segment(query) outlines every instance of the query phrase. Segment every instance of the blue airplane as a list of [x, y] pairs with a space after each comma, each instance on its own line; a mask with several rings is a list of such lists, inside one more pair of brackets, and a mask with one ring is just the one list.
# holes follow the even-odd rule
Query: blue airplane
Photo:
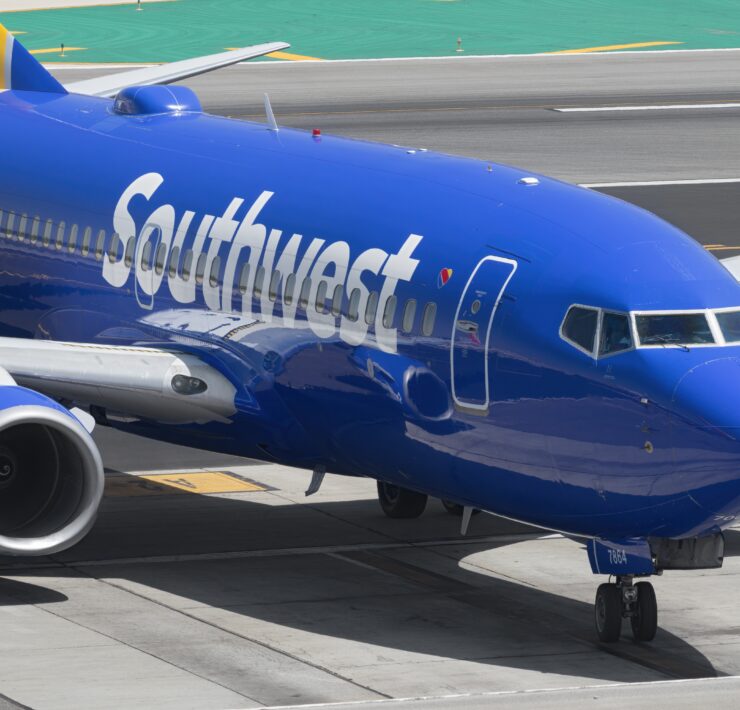
[[598, 586], [595, 607], [596, 634], [604, 642], [616, 641], [627, 618], [637, 641], [654, 639], [658, 604], [648, 577], [667, 570], [721, 567], [724, 530], [740, 512], [740, 358], [740, 286], [732, 273], [684, 233], [643, 210], [588, 190], [503, 165], [280, 128], [268, 105], [265, 125], [206, 115], [193, 91], [170, 82], [289, 46], [279, 42], [61, 86], [6, 30], [0, 31], [0, 251], [0, 552], [13, 555], [48, 555], [77, 543], [92, 527], [104, 489], [101, 457], [89, 433], [96, 423], [166, 441], [312, 469], [311, 494], [327, 472], [377, 479], [380, 504], [390, 518], [419, 517], [431, 495], [462, 516], [465, 529], [474, 509], [539, 526], [584, 542], [593, 572], [616, 580]]

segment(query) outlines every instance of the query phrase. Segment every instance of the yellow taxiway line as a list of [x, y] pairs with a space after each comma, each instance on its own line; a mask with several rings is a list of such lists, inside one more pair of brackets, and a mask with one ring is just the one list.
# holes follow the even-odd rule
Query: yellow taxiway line
[[[268, 57], [292, 61], [325, 61], [320, 58], [280, 51], [277, 51], [264, 55]], [[226, 51], [231, 51], [241, 48], [233, 47], [228, 47]]]
[[620, 44], [592, 47], [562, 50], [551, 52], [547, 54], [575, 54], [597, 52], [604, 52], [616, 50], [644, 48], [649, 47], [682, 44], [684, 42], [676, 41], [653, 41], [647, 42]]
[[56, 53], [60, 55], [65, 54], [68, 52], [82, 51], [88, 49], [81, 47], [68, 47], [64, 46], [64, 52], [62, 53], [61, 47], [39, 49], [29, 50], [29, 53], [33, 55], [51, 54]]

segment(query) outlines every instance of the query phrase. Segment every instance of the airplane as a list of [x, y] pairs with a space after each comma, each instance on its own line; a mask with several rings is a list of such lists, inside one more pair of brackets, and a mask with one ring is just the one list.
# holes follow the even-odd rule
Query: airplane
[[474, 509], [537, 526], [583, 542], [594, 574], [610, 576], [595, 592], [595, 630], [601, 642], [617, 642], [626, 619], [639, 643], [654, 639], [658, 617], [656, 596], [648, 578], [665, 570], [720, 568], [726, 529], [740, 513], [740, 411], [737, 407], [740, 358], [740, 287], [734, 274], [683, 232], [644, 210], [593, 191], [505, 165], [279, 127], [268, 102], [266, 124], [206, 115], [192, 90], [171, 82], [288, 47], [274, 43], [62, 85], [4, 28], [0, 64], [0, 259], [0, 553], [11, 555], [49, 555], [74, 545], [90, 531], [103, 494], [103, 465], [90, 433], [96, 424], [165, 441], [295, 466], [314, 472], [308, 494], [317, 491], [326, 472], [376, 479], [380, 506], [390, 518], [417, 518], [433, 496], [468, 523]]

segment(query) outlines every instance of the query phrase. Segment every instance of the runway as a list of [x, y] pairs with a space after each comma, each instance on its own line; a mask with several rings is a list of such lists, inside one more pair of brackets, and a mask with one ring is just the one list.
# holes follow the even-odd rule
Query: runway
[[[474, 517], [470, 537], [461, 538], [456, 520], [434, 500], [419, 521], [395, 521], [384, 518], [375, 499], [373, 481], [329, 477], [319, 494], [306, 500], [307, 472], [145, 442], [101, 429], [96, 432], [112, 482], [97, 526], [80, 546], [47, 560], [3, 560], [0, 581], [0, 692], [12, 703], [41, 708], [243, 708], [357, 703], [350, 707], [515, 707], [536, 702], [547, 708], [623, 707], [625, 703], [675, 709], [703, 703], [730, 708], [740, 685], [740, 610], [736, 604], [740, 557], [740, 531], [731, 530], [722, 571], [676, 572], [654, 579], [662, 615], [655, 643], [599, 645], [592, 630], [592, 603], [596, 584], [581, 544], [488, 515]], [[735, 84], [740, 54], [709, 53], [502, 60], [246, 65], [191, 81], [207, 109], [234, 116], [257, 116], [263, 90], [269, 90], [280, 123], [369, 139], [417, 145], [509, 162], [581, 183], [740, 177], [740, 109], [559, 114], [555, 106], [740, 100]], [[736, 228], [740, 183], [601, 188], [651, 208], [691, 231], [705, 244], [740, 246]], [[62, 79], [83, 78], [89, 72], [59, 68]]]

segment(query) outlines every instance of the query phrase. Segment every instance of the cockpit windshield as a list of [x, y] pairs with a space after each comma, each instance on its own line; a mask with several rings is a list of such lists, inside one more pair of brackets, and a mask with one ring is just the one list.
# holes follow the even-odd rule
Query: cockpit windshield
[[594, 359], [600, 359], [638, 348], [649, 348], [674, 347], [688, 351], [692, 347], [708, 346], [713, 347], [740, 346], [740, 308], [735, 307], [715, 309], [677, 311], [641, 311], [621, 312], [590, 306], [574, 304], [568, 310], [561, 325], [560, 334], [563, 339]]
[[681, 345], [710, 344], [715, 342], [706, 314], [702, 313], [638, 314], [634, 317], [640, 345]]
[[727, 343], [736, 343], [740, 342], [740, 310], [734, 310], [732, 311], [722, 311], [716, 312], [716, 317], [723, 336]]

